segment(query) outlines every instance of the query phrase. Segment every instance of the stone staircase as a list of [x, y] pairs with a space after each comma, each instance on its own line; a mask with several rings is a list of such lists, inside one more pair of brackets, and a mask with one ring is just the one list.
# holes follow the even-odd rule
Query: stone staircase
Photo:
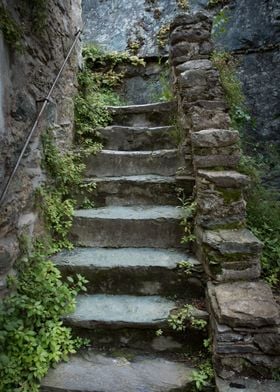
[[[55, 262], [64, 277], [80, 272], [89, 280], [87, 294], [79, 296], [75, 313], [65, 318], [65, 324], [70, 325], [79, 336], [90, 338], [92, 347], [72, 357], [68, 363], [63, 363], [49, 372], [42, 384], [42, 392], [65, 391], [74, 392], [132, 392], [189, 391], [192, 387], [190, 375], [194, 367], [191, 358], [185, 355], [202, 347], [203, 333], [189, 328], [184, 334], [174, 333], [167, 322], [169, 315], [183, 303], [203, 303], [204, 297], [202, 266], [180, 242], [182, 236], [181, 215], [175, 189], [183, 186], [186, 196], [191, 196], [194, 182], [191, 173], [191, 163], [180, 154], [172, 136], [173, 127], [169, 125], [174, 108], [173, 103], [157, 103], [152, 104], [109, 108], [113, 116], [113, 125], [99, 130], [104, 139], [105, 149], [97, 155], [87, 159], [87, 181], [93, 180], [98, 184], [94, 197], [97, 208], [75, 211], [71, 237], [77, 247], [73, 251], [63, 252], [55, 257]], [[179, 272], [177, 264], [184, 259], [192, 264], [193, 273], [189, 277]], [[207, 319], [207, 312], [196, 308], [194, 316]], [[176, 177], [176, 170], [184, 164], [185, 178]], [[164, 332], [160, 337], [155, 334], [160, 329]]]

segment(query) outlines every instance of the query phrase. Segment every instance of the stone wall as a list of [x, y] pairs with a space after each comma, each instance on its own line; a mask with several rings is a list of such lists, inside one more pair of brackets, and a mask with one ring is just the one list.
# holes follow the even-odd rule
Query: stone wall
[[193, 15], [183, 15], [176, 17], [171, 26], [170, 45], [170, 60], [173, 70], [175, 89], [177, 93], [179, 117], [185, 133], [185, 137], [191, 148], [195, 180], [195, 199], [197, 210], [194, 219], [195, 246], [194, 250], [208, 277], [207, 295], [210, 318], [210, 332], [213, 344], [213, 360], [216, 373], [225, 378], [236, 374], [271, 377], [271, 369], [277, 369], [280, 364], [279, 332], [280, 320], [279, 308], [273, 297], [271, 290], [266, 283], [258, 280], [260, 276], [260, 259], [262, 244], [246, 227], [246, 204], [243, 197], [243, 191], [250, 179], [236, 170], [240, 159], [239, 133], [230, 128], [230, 120], [223, 90], [219, 80], [219, 74], [210, 60], [213, 45], [211, 41], [211, 17], [205, 13], [197, 13]]
[[[22, 148], [28, 133], [32, 126], [43, 100], [46, 96], [73, 41], [77, 30], [81, 25], [81, 10], [80, 0], [69, 0], [62, 2], [58, 0], [48, 1], [46, 25], [40, 32], [35, 32], [29, 7], [26, 2], [19, 5], [17, 1], [4, 2], [4, 6], [10, 11], [14, 19], [24, 31], [22, 42], [23, 49], [21, 53], [8, 46], [0, 35], [0, 65], [1, 69], [0, 78], [0, 101], [1, 105], [0, 114], [1, 125], [0, 138], [1, 151], [0, 170], [0, 182], [2, 190]], [[66, 148], [71, 144], [73, 125], [73, 98], [76, 88], [75, 74], [77, 70], [77, 54], [80, 48], [76, 49], [55, 90], [52, 101], [48, 106], [44, 117], [29, 146], [0, 211], [0, 227], [1, 231], [0, 250], [0, 291], [5, 290], [5, 277], [11, 269], [19, 251], [18, 237], [23, 233], [31, 237], [42, 230], [34, 203], [34, 190], [44, 179], [44, 174], [40, 166], [41, 153], [39, 133], [51, 126], [56, 128], [57, 141], [60, 148]]]

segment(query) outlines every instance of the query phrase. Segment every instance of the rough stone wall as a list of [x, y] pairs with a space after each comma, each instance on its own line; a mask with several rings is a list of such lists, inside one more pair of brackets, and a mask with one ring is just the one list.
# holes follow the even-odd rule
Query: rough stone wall
[[[36, 33], [26, 3], [24, 13], [22, 9], [24, 2], [19, 6], [17, 1], [3, 2], [19, 25], [24, 26], [23, 47], [23, 53], [16, 52], [4, 42], [0, 35], [0, 65], [1, 69], [0, 80], [0, 120], [1, 125], [0, 138], [1, 151], [0, 168], [0, 189], [2, 190], [22, 148], [25, 140], [33, 124], [41, 104], [41, 100], [45, 98], [73, 41], [77, 29], [81, 27], [81, 7], [80, 0], [69, 0], [62, 2], [58, 0], [53, 0], [48, 3], [46, 26], [41, 32]], [[49, 105], [37, 131], [29, 146], [0, 211], [0, 228], [1, 232], [0, 249], [0, 291], [5, 289], [5, 277], [11, 269], [19, 251], [18, 237], [23, 233], [31, 237], [42, 230], [34, 203], [34, 190], [44, 179], [44, 175], [40, 166], [41, 153], [39, 133], [51, 126], [56, 128], [57, 142], [61, 149], [71, 145], [73, 125], [73, 98], [76, 88], [75, 74], [77, 70], [79, 47], [73, 54], [54, 92], [53, 100]]]
[[250, 110], [256, 121], [255, 129], [251, 131], [255, 134], [256, 139], [260, 141], [267, 140], [276, 140], [280, 141], [280, 93], [279, 89], [280, 79], [280, 55], [279, 51], [280, 43], [280, 4], [278, 0], [231, 0], [228, 6], [228, 21], [225, 26], [225, 32], [218, 37], [216, 45], [220, 46], [233, 53], [239, 61], [239, 75], [244, 87], [244, 90]]
[[196, 255], [203, 265], [208, 278], [207, 295], [210, 318], [210, 331], [213, 343], [213, 360], [216, 372], [224, 378], [230, 377], [235, 373], [271, 377], [271, 369], [279, 369], [280, 361], [279, 334], [280, 320], [279, 307], [273, 297], [271, 290], [267, 284], [258, 280], [260, 276], [260, 259], [262, 244], [246, 227], [246, 206], [243, 196], [243, 190], [250, 178], [236, 171], [240, 157], [239, 136], [238, 132], [230, 128], [228, 109], [219, 79], [219, 74], [209, 59], [213, 48], [211, 40], [211, 18], [205, 12], [192, 15], [177, 16], [171, 26], [170, 45], [170, 61], [172, 66], [177, 94], [179, 117], [186, 135], [186, 139], [191, 147], [195, 181], [195, 199], [197, 210], [194, 219], [194, 232], [196, 238], [194, 248]]

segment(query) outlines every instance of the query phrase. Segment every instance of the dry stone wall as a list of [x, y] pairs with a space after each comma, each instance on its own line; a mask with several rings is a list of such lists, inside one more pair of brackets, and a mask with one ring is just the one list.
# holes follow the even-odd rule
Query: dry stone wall
[[195, 201], [198, 206], [194, 220], [195, 246], [196, 255], [203, 265], [208, 278], [207, 294], [213, 344], [213, 359], [216, 372], [223, 377], [231, 377], [234, 373], [270, 376], [272, 370], [280, 366], [279, 332], [279, 308], [274, 299], [270, 288], [266, 283], [258, 280], [260, 276], [260, 259], [262, 244], [246, 227], [246, 204], [243, 197], [243, 191], [250, 179], [237, 171], [240, 156], [239, 133], [230, 127], [230, 120], [223, 90], [219, 80], [219, 74], [211, 62], [210, 57], [213, 47], [211, 40], [211, 18], [208, 14], [200, 12], [193, 15], [183, 15], [176, 17], [171, 26], [170, 45], [170, 60], [173, 70], [175, 89], [177, 93], [179, 118], [185, 133], [186, 141], [190, 146], [195, 178]]
[[[7, 1], [2, 2], [14, 19], [23, 30], [22, 47], [22, 52], [18, 52], [6, 44], [2, 36], [0, 36], [0, 81], [0, 122], [1, 126], [0, 135], [1, 154], [0, 165], [0, 190], [3, 188], [22, 148], [27, 135], [46, 96], [73, 41], [77, 29], [81, 27], [81, 7], [80, 0], [53, 0], [48, 2], [46, 15], [45, 26], [41, 31], [36, 33], [29, 6], [27, 2]], [[23, 159], [22, 163], [0, 210], [0, 228], [1, 232], [0, 247], [0, 292], [5, 292], [5, 277], [10, 271], [19, 253], [19, 236], [24, 233], [31, 237], [43, 231], [38, 217], [38, 213], [34, 205], [34, 191], [44, 179], [44, 174], [40, 166], [42, 156], [39, 133], [50, 127], [54, 127], [58, 145], [62, 149], [69, 147], [72, 141], [74, 108], [73, 99], [76, 89], [75, 75], [78, 67], [78, 48], [71, 58], [48, 106], [44, 117]]]

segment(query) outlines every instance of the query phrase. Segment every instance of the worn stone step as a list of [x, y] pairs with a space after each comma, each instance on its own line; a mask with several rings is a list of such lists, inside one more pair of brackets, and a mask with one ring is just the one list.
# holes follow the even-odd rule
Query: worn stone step
[[[204, 296], [204, 289], [202, 267], [200, 263], [193, 257], [180, 250], [171, 249], [135, 248], [109, 249], [111, 248], [77, 248], [71, 251], [64, 251], [52, 258], [64, 277], [80, 273], [89, 281], [87, 293], [121, 294], [177, 296], [183, 298], [199, 298]], [[183, 260], [191, 262], [191, 272], [188, 276], [177, 264]]]
[[179, 155], [178, 150], [174, 149], [169, 150], [141, 151], [123, 151], [103, 150], [96, 155], [88, 157], [86, 163], [86, 176], [119, 176], [142, 175], [151, 174], [155, 175], [170, 176], [175, 175], [177, 168], [182, 166], [181, 161], [182, 159]]
[[[93, 182], [97, 185], [95, 190], [90, 192], [86, 195], [88, 199], [92, 201], [97, 206], [119, 205], [120, 206], [143, 205], [179, 205], [176, 188], [180, 188], [184, 190], [185, 197], [188, 197], [192, 195], [194, 184], [194, 178], [190, 176], [182, 179], [170, 176], [140, 175], [138, 176], [104, 177], [86, 179], [84, 183], [89, 183]], [[82, 198], [80, 198], [80, 205], [82, 201]]]
[[177, 147], [174, 127], [170, 126], [145, 127], [135, 126], [123, 126], [114, 125], [104, 128], [98, 129], [103, 140], [103, 144], [107, 150], [137, 151], [141, 150], [172, 149]]
[[181, 209], [170, 206], [137, 206], [129, 207], [109, 206], [111, 207], [81, 210], [76, 210], [74, 213], [73, 225], [71, 229], [70, 237], [76, 245], [95, 247], [110, 247], [114, 248], [125, 247], [143, 247], [166, 248], [174, 248], [181, 247], [182, 227], [180, 226], [181, 214]]
[[191, 362], [180, 362], [163, 358], [162, 356], [151, 355], [128, 354], [120, 352], [112, 355], [104, 354], [100, 352], [89, 349], [71, 357], [69, 361], [61, 363], [54, 369], [51, 369], [48, 374], [43, 380], [41, 384], [41, 391], [44, 392], [145, 392], [167, 392], [182, 391], [187, 392], [191, 390], [193, 384], [191, 380], [191, 374], [194, 368]]
[[138, 105], [118, 106], [111, 106], [107, 107], [113, 118], [113, 122], [115, 125], [132, 126], [152, 126], [169, 125], [173, 118], [176, 107], [176, 102], [157, 102], [159, 103], [154, 103]]
[[[132, 348], [141, 348], [146, 347], [147, 350], [163, 351], [182, 350], [186, 344], [201, 344], [204, 333], [200, 331], [190, 328], [185, 336], [181, 333], [176, 335], [168, 325], [167, 320], [170, 314], [178, 309], [178, 303], [159, 296], [106, 295], [100, 294], [94, 295], [80, 295], [77, 299], [77, 307], [75, 312], [64, 319], [65, 324], [71, 326], [76, 334], [91, 339], [94, 343], [95, 347], [118, 347], [122, 346]], [[194, 317], [205, 319], [208, 318], [207, 312], [194, 308]], [[165, 332], [162, 336], [157, 336], [156, 331], [161, 329]]]
[[251, 378], [245, 377], [240, 378], [236, 377], [232, 378], [228, 380], [221, 379], [223, 378], [216, 377], [216, 382], [217, 392], [236, 392], [240, 391], [253, 392], [280, 392], [280, 381], [266, 380], [259, 380]]

